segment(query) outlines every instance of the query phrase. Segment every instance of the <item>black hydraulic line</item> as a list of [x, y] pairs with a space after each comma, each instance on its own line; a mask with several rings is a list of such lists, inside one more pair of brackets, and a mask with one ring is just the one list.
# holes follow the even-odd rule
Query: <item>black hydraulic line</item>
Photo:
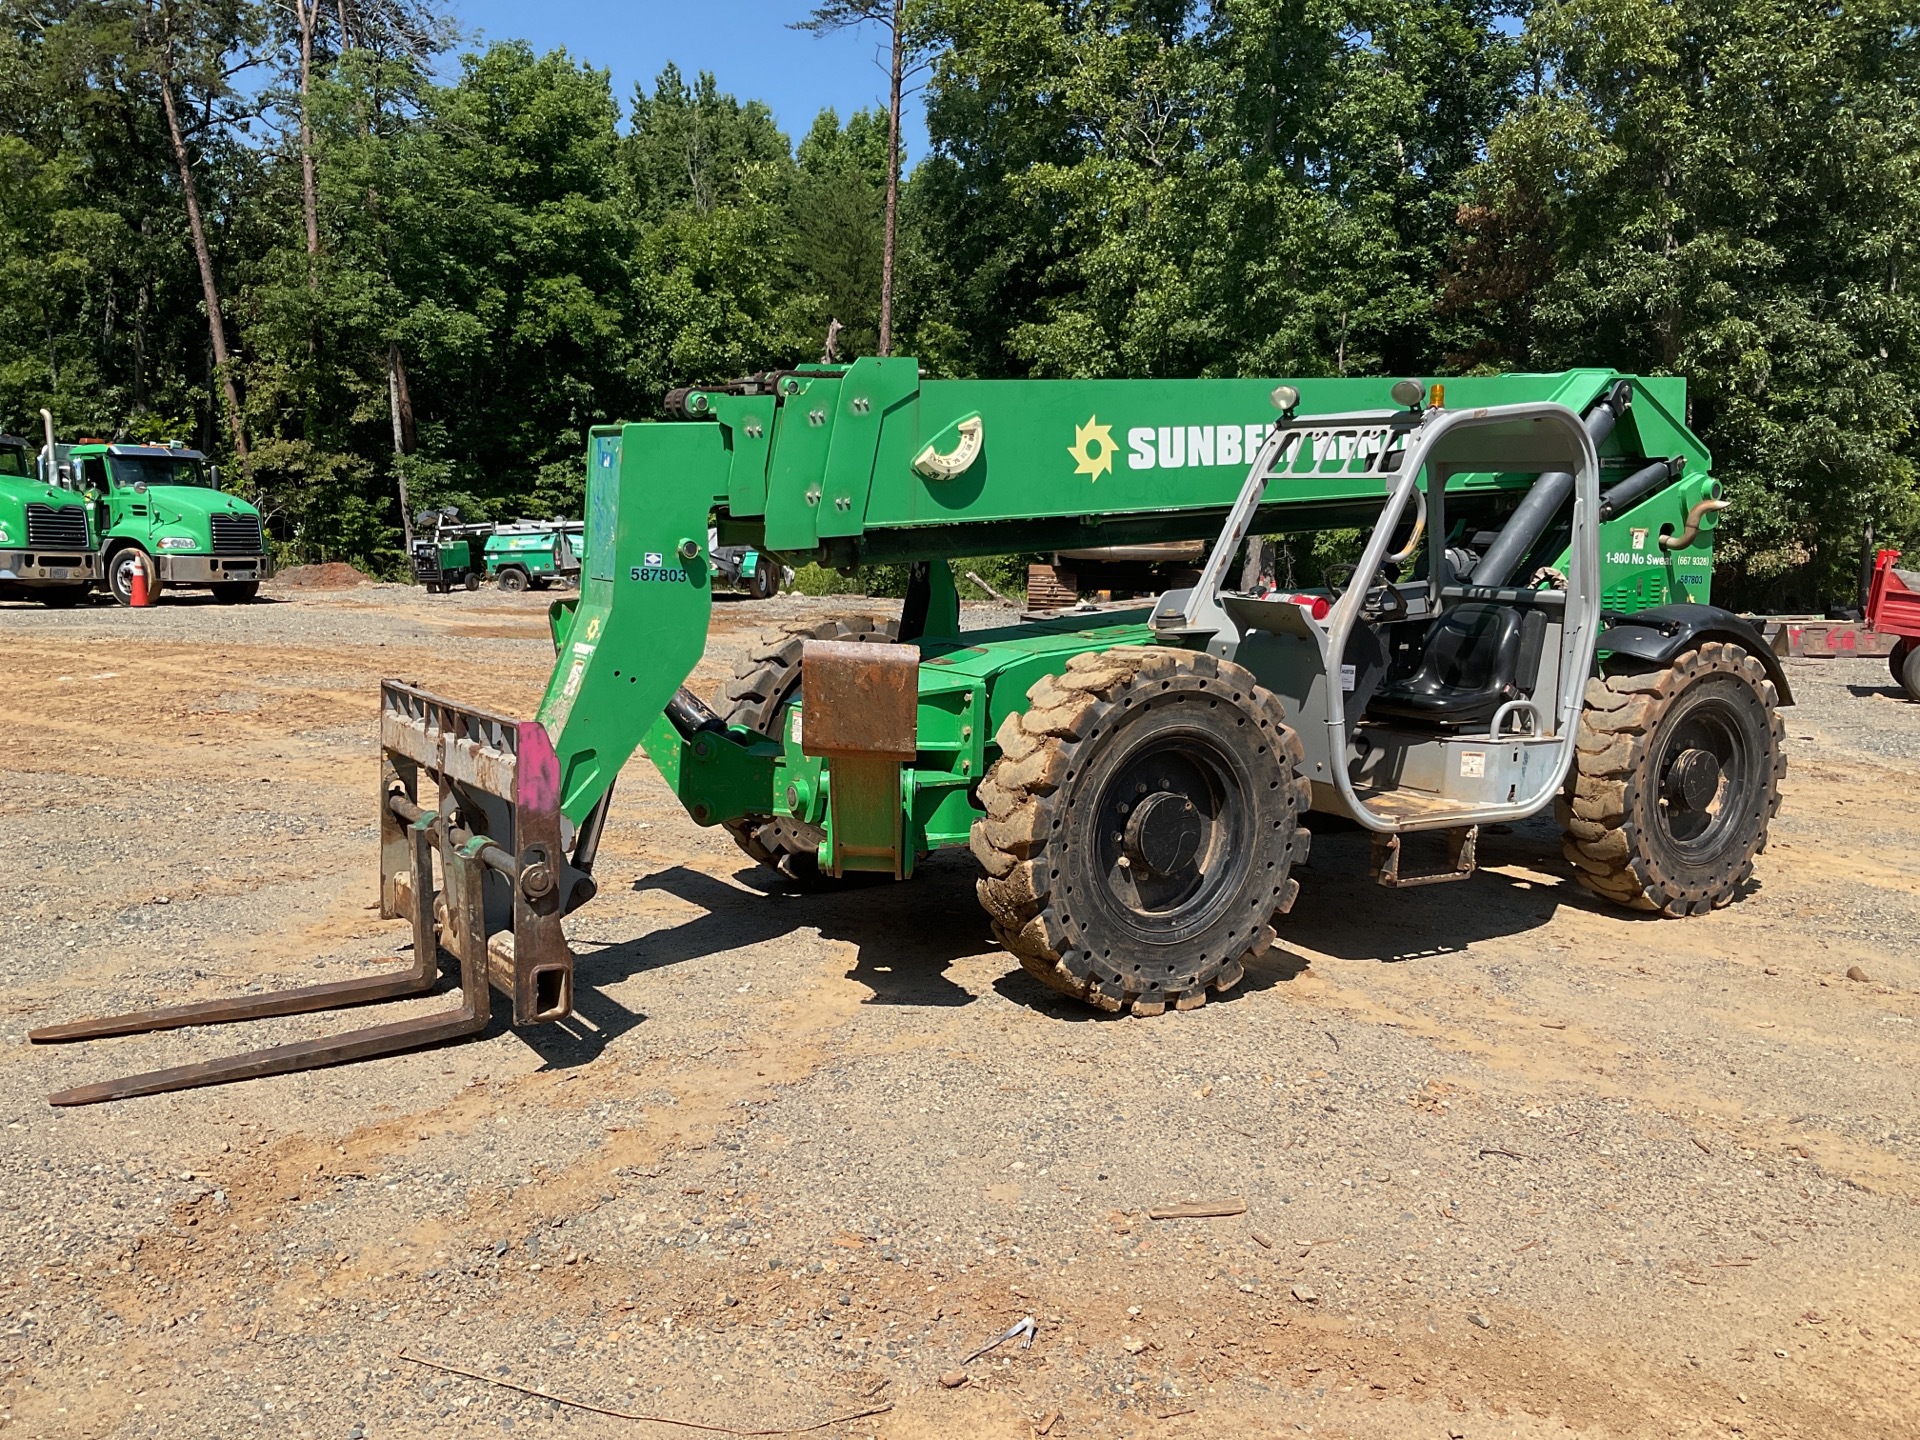
[[572, 863], [575, 868], [586, 873], [591, 873], [610, 808], [613, 785], [609, 787], [585, 818], [578, 831]]
[[[1571, 495], [1575, 478], [1570, 472], [1541, 473], [1475, 567], [1470, 577], [1475, 585], [1498, 586], [1506, 585]], [[1586, 414], [1583, 422], [1596, 447], [1603, 443], [1631, 402], [1631, 386], [1621, 380]]]
[[1680, 477], [1684, 466], [1684, 456], [1664, 460], [1657, 460], [1623, 478], [1604, 492], [1598, 514], [1601, 521], [1609, 520]]

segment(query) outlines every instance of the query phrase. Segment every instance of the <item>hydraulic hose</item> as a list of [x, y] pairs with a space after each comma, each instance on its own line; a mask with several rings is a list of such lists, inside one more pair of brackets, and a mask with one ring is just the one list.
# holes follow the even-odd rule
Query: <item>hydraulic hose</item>
[[[1556, 471], [1541, 473], [1475, 567], [1470, 577], [1474, 586], [1506, 586], [1571, 495], [1575, 479], [1571, 472]], [[1596, 447], [1605, 441], [1631, 402], [1631, 386], [1620, 380], [1584, 417], [1584, 424]]]

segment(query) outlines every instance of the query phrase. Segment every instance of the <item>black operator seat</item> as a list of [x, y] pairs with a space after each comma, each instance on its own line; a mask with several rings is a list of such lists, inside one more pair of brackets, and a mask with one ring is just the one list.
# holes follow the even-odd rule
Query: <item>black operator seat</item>
[[1546, 627], [1546, 614], [1536, 608], [1485, 602], [1467, 602], [1453, 606], [1429, 625], [1419, 665], [1410, 673], [1389, 680], [1379, 688], [1367, 710], [1369, 717], [1408, 721], [1451, 729], [1486, 726], [1502, 703], [1531, 694], [1537, 676]]

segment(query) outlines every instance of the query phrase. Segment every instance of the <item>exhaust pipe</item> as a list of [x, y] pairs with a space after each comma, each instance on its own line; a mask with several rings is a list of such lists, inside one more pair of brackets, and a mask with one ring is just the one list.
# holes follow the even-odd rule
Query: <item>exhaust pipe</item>
[[1701, 520], [1707, 514], [1730, 508], [1731, 502], [1724, 499], [1709, 497], [1701, 500], [1692, 507], [1687, 516], [1684, 528], [1678, 535], [1664, 535], [1660, 537], [1660, 546], [1663, 551], [1675, 551], [1689, 548], [1699, 536]]
[[[1546, 472], [1539, 476], [1468, 577], [1475, 586], [1501, 587], [1510, 583], [1512, 576], [1573, 492], [1574, 478], [1570, 472]], [[1584, 417], [1584, 425], [1597, 448], [1606, 440], [1631, 403], [1631, 386], [1620, 380]]]
[[45, 439], [42, 476], [45, 483], [52, 485], [57, 483], [56, 445], [54, 423], [49, 408], [41, 407], [39, 411], [43, 424]]

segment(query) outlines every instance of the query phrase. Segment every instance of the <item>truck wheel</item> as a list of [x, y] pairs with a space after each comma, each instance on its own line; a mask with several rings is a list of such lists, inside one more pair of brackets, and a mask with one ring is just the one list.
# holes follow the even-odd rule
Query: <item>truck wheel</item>
[[91, 589], [91, 585], [83, 583], [76, 585], [61, 585], [40, 587], [32, 592], [32, 597], [49, 609], [63, 609], [75, 607], [86, 599]]
[[469, 571], [466, 575], [463, 582], [466, 590], [471, 593], [476, 592], [481, 588], [481, 576], [476, 572]]
[[1589, 680], [1579, 732], [1572, 794], [1560, 802], [1564, 852], [1586, 889], [1618, 904], [1672, 916], [1703, 914], [1730, 902], [1751, 875], [1754, 857], [1765, 847], [1769, 822], [1780, 806], [1780, 784], [1786, 770], [1784, 723], [1776, 712], [1777, 692], [1761, 663], [1737, 645], [1708, 641], [1659, 670]]
[[1042, 679], [1029, 692], [1032, 708], [1009, 717], [996, 736], [1003, 753], [978, 788], [987, 816], [972, 827], [972, 850], [987, 871], [976, 887], [999, 939], [1042, 983], [1104, 1009], [1146, 1015], [1195, 1007], [1241, 981], [1245, 964], [1272, 945], [1274, 916], [1289, 910], [1298, 887], [1288, 872], [1306, 857], [1310, 836], [1301, 822], [1311, 803], [1302, 747], [1279, 702], [1243, 668], [1202, 652], [1129, 647], [1074, 657], [1063, 675]]
[[128, 546], [115, 553], [108, 563], [108, 585], [114, 598], [121, 606], [130, 606], [132, 602], [132, 578], [136, 569], [144, 570], [149, 603], [157, 602], [161, 588], [154, 562], [151, 556], [137, 546]]
[[1890, 657], [1890, 666], [1894, 679], [1906, 692], [1911, 699], [1920, 702], [1920, 640], [1903, 636]]
[[764, 600], [773, 598], [779, 594], [780, 586], [780, 566], [764, 555], [751, 580], [750, 591], [751, 598]]
[[504, 591], [516, 593], [525, 591], [528, 587], [528, 578], [525, 572], [517, 567], [508, 567], [501, 570], [498, 576], [499, 587]]
[[260, 588], [258, 580], [247, 582], [229, 582], [212, 585], [211, 590], [217, 602], [223, 604], [242, 604], [252, 602], [257, 596]]
[[[714, 696], [713, 707], [729, 725], [740, 725], [776, 740], [780, 739], [785, 709], [799, 694], [803, 645], [809, 639], [870, 643], [892, 643], [898, 635], [898, 622], [880, 622], [868, 616], [795, 627], [762, 638], [751, 650], [722, 694]], [[761, 815], [724, 822], [724, 827], [747, 855], [796, 879], [807, 880], [817, 876], [817, 850], [825, 837], [822, 828], [781, 816]]]

